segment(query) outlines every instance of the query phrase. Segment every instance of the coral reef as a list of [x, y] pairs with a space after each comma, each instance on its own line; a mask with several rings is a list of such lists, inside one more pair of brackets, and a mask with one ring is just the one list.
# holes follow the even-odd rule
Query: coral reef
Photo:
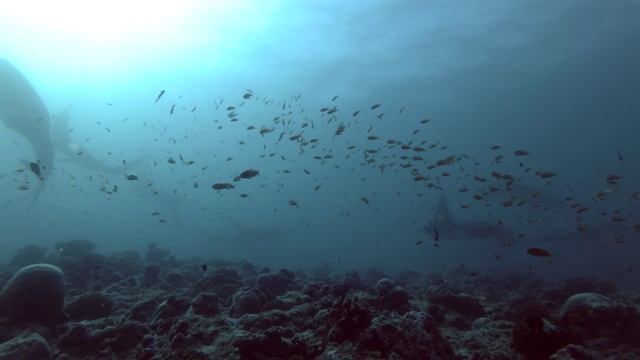
[[[217, 259], [182, 261], [163, 256], [159, 262], [145, 264], [136, 252], [127, 251], [108, 255], [88, 253], [73, 261], [70, 257], [59, 257], [55, 262], [76, 277], [64, 290], [62, 270], [52, 265], [41, 264], [28, 266], [15, 273], [11, 279], [5, 274], [0, 333], [0, 358], [61, 359], [102, 359], [106, 358], [171, 359], [310, 359], [513, 359], [638, 358], [640, 350], [635, 334], [640, 331], [637, 299], [618, 292], [608, 284], [583, 277], [550, 285], [530, 275], [520, 276], [515, 274], [469, 277], [466, 271], [445, 276], [405, 272], [395, 275], [371, 268], [363, 277], [353, 268], [338, 276], [322, 266], [323, 279], [308, 278], [304, 272], [285, 269], [274, 271], [245, 262], [233, 263]], [[206, 263], [210, 266], [203, 271], [201, 263]], [[596, 292], [606, 290], [607, 297]]]
[[0, 297], [0, 311], [13, 323], [28, 323], [51, 324], [64, 321], [68, 318], [64, 311], [64, 275], [61, 269], [53, 265], [45, 264], [34, 264], [22, 268], [16, 272], [5, 287]]

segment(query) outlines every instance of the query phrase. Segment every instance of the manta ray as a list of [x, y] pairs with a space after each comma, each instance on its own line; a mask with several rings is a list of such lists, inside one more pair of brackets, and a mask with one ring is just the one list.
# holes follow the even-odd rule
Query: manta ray
[[4, 122], [8, 127], [21, 134], [30, 144], [35, 156], [31, 162], [39, 165], [39, 178], [36, 193], [29, 207], [30, 210], [45, 186], [46, 182], [50, 176], [53, 169], [54, 155], [54, 147], [51, 139], [50, 128], [50, 116], [44, 103], [30, 82], [10, 63], [4, 59], [0, 59], [0, 121]]
[[52, 119], [51, 130], [54, 147], [64, 155], [66, 161], [72, 162], [86, 169], [112, 175], [121, 175], [128, 169], [134, 168], [147, 159], [149, 155], [144, 155], [128, 161], [126, 165], [112, 166], [106, 164], [100, 160], [79, 144], [70, 136], [72, 129], [69, 124], [71, 106], [70, 105]]
[[285, 236], [290, 229], [282, 229], [274, 227], [263, 227], [249, 226], [242, 224], [237, 220], [233, 218], [230, 218], [234, 228], [237, 238], [237, 240], [246, 245], [254, 246], [259, 244], [275, 242]]
[[430, 223], [428, 231], [434, 229], [438, 232], [439, 236], [444, 239], [486, 239], [493, 240], [502, 245], [509, 245], [515, 238], [515, 234], [510, 230], [493, 222], [483, 221], [471, 221], [457, 222], [449, 210], [446, 199], [443, 195], [439, 201], [435, 217]]
[[[511, 245], [517, 236], [508, 228], [494, 222], [482, 221], [467, 221], [457, 222], [449, 210], [446, 199], [443, 195], [439, 201], [435, 216], [427, 228], [428, 232], [436, 230], [442, 239], [484, 239], [493, 240], [502, 245]], [[628, 239], [636, 239], [640, 236], [632, 231], [626, 226], [617, 223], [607, 222], [592, 223], [587, 231], [578, 231], [574, 229], [559, 230], [555, 229], [548, 232], [521, 239], [518, 241], [532, 244], [578, 242], [585, 243], [591, 241], [599, 243], [606, 242], [618, 243]]]
[[264, 244], [272, 244], [277, 242], [289, 235], [297, 231], [303, 224], [302, 218], [293, 223], [285, 224], [279, 224], [283, 227], [271, 226], [265, 226], [246, 225], [231, 216], [229, 219], [232, 225], [233, 229], [231, 233], [216, 233], [203, 229], [200, 230], [200, 234], [204, 240], [217, 243], [224, 242], [232, 242], [237, 244], [246, 248], [254, 248]]

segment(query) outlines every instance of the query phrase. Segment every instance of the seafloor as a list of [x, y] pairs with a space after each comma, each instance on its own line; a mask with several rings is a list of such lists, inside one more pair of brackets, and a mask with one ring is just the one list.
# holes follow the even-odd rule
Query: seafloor
[[[92, 252], [92, 244], [80, 241], [64, 243], [64, 256], [44, 256], [44, 250], [29, 245], [16, 254], [10, 264], [3, 267], [0, 281], [4, 288], [1, 300], [0, 359], [550, 359], [640, 359], [640, 295], [618, 290], [613, 283], [586, 277], [571, 278], [550, 284], [532, 274], [478, 274], [459, 269], [450, 273], [424, 274], [408, 271], [390, 275], [374, 268], [361, 272], [353, 270], [335, 275], [327, 265], [308, 272], [265, 268], [257, 264], [210, 259], [177, 260], [162, 249], [152, 246], [144, 256], [134, 251], [105, 255]], [[47, 311], [55, 313], [57, 289], [42, 290], [56, 281], [23, 280], [31, 289], [20, 289], [15, 272], [32, 263], [51, 263], [64, 271], [64, 313], [62, 319], [47, 316]]]

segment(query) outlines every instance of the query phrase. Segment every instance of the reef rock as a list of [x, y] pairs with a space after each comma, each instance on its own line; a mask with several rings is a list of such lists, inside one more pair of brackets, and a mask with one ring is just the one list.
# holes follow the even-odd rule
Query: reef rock
[[110, 316], [115, 302], [107, 295], [100, 293], [86, 293], [77, 297], [68, 304], [65, 309], [70, 316], [70, 320], [74, 321], [93, 320]]
[[604, 337], [615, 339], [619, 343], [632, 343], [637, 345], [640, 341], [637, 338], [637, 332], [639, 327], [640, 315], [632, 305], [617, 303], [602, 295], [595, 293], [580, 293], [572, 296], [567, 299], [562, 310], [561, 317], [563, 323], [571, 332], [575, 336], [581, 340], [586, 340]]
[[64, 242], [59, 242], [54, 245], [54, 247], [59, 255], [63, 257], [74, 257], [79, 258], [89, 253], [95, 249], [96, 245], [95, 243], [89, 240], [83, 239], [76, 240], [72, 240]]
[[16, 272], [4, 289], [0, 297], [0, 311], [14, 323], [32, 322], [47, 325], [67, 321], [67, 316], [64, 311], [64, 275], [61, 269], [55, 266], [47, 264], [33, 264], [25, 267]]
[[29, 359], [34, 360], [47, 359], [51, 359], [51, 350], [49, 345], [43, 337], [37, 333], [24, 333], [4, 343], [0, 344], [0, 360], [21, 359]]

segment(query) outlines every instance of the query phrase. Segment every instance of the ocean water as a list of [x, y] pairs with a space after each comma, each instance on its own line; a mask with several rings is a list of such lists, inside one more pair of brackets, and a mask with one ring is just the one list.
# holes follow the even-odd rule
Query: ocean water
[[[49, 111], [56, 149], [53, 170], [30, 211], [40, 181], [28, 165], [38, 161], [27, 138], [7, 127], [0, 129], [0, 197], [1, 262], [8, 262], [16, 251], [31, 243], [55, 254], [54, 243], [85, 238], [97, 243], [97, 252], [144, 251], [153, 241], [179, 258], [246, 260], [273, 268], [312, 269], [327, 264], [333, 272], [374, 267], [390, 272], [409, 270], [431, 273], [463, 268], [470, 272], [531, 272], [554, 280], [584, 273], [615, 281], [622, 287], [638, 287], [640, 267], [640, 142], [640, 45], [639, 3], [634, 1], [434, 2], [411, 1], [307, 2], [289, 1], [214, 3], [192, 1], [179, 6], [125, 6], [117, 2], [96, 9], [65, 1], [50, 5], [19, 4], [0, 13], [0, 58], [6, 59], [32, 84]], [[259, 176], [234, 181], [244, 170], [259, 170]], [[529, 248], [547, 249], [551, 256], [531, 256]], [[213, 190], [215, 183], [232, 183], [233, 189]], [[35, 15], [32, 6], [47, 6]], [[6, 99], [16, 95], [9, 91], [0, 95]], [[68, 116], [57, 116], [70, 105]]]

